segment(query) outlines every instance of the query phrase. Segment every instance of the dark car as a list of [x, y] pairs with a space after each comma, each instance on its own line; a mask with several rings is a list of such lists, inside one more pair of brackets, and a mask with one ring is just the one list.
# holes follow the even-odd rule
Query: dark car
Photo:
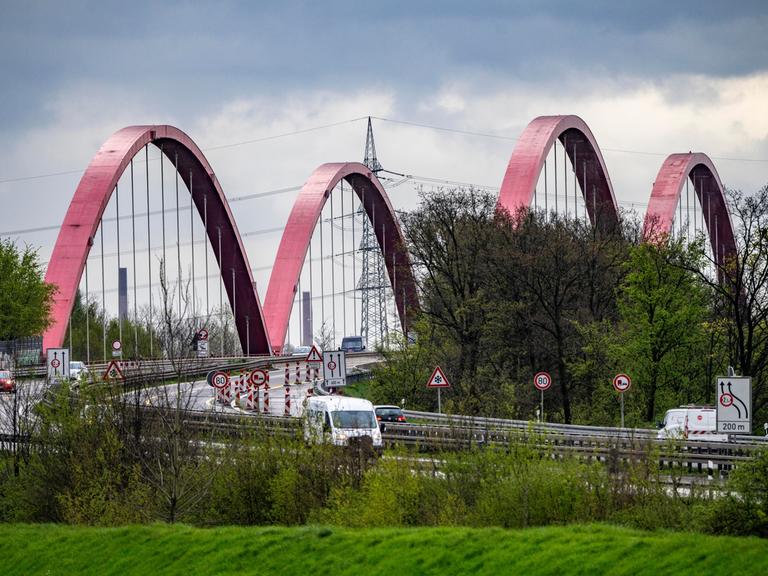
[[401, 408], [395, 405], [382, 405], [374, 407], [377, 421], [382, 422], [395, 422], [404, 423], [406, 420]]
[[15, 380], [11, 371], [9, 370], [0, 370], [0, 391], [5, 392], [14, 392], [16, 387]]
[[363, 340], [362, 336], [345, 336], [342, 341], [341, 346], [341, 350], [348, 352], [361, 352], [366, 349]]

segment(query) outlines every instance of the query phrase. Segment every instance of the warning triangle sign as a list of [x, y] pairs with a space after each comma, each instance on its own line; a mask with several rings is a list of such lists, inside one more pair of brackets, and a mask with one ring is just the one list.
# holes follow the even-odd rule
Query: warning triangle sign
[[123, 380], [124, 378], [118, 362], [115, 360], [111, 360], [107, 366], [102, 378], [104, 380]]
[[311, 363], [322, 363], [322, 355], [316, 346], [317, 345], [313, 345], [309, 353], [306, 358], [306, 362]]
[[427, 384], [427, 388], [446, 388], [451, 386], [448, 380], [442, 370], [438, 365], [433, 372]]

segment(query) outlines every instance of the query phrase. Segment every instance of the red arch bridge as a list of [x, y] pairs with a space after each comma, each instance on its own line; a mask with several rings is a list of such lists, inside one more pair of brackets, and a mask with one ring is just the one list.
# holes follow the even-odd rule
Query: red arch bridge
[[[63, 346], [70, 337], [77, 297], [85, 314], [87, 353], [90, 357], [91, 324], [99, 328], [105, 360], [107, 355], [106, 301], [108, 276], [117, 274], [121, 289], [119, 335], [123, 337], [123, 318], [133, 318], [134, 339], [126, 354], [138, 357], [153, 354], [161, 339], [183, 324], [198, 329], [215, 320], [230, 327], [244, 355], [271, 355], [285, 349], [292, 316], [299, 316], [300, 340], [313, 340], [305, 328], [319, 310], [323, 332], [330, 311], [335, 339], [337, 319], [345, 332], [354, 333], [358, 315], [359, 276], [366, 273], [355, 252], [366, 226], [376, 241], [364, 249], [378, 251], [383, 262], [392, 317], [405, 334], [418, 306], [415, 277], [396, 214], [378, 177], [366, 166], [355, 161], [320, 165], [302, 186], [284, 229], [262, 306], [242, 239], [223, 191], [208, 160], [188, 135], [171, 125], [128, 126], [109, 137], [90, 162], [69, 205], [47, 269], [46, 281], [58, 286], [52, 309], [52, 323], [43, 336], [43, 348]], [[593, 225], [608, 229], [618, 223], [619, 213], [609, 174], [595, 137], [582, 119], [571, 116], [539, 116], [526, 127], [515, 146], [502, 181], [497, 207], [513, 214], [531, 208], [589, 220]], [[718, 264], [735, 255], [735, 240], [722, 184], [712, 161], [703, 153], [672, 154], [664, 161], [656, 177], [645, 218], [645, 233], [647, 240], [672, 234], [707, 233], [711, 259]], [[117, 249], [105, 252], [105, 229], [115, 224]], [[135, 327], [144, 320], [150, 334], [142, 342]], [[223, 327], [220, 342], [222, 354], [226, 338]], [[146, 295], [139, 311], [139, 289]], [[125, 297], [132, 291], [132, 311]]]

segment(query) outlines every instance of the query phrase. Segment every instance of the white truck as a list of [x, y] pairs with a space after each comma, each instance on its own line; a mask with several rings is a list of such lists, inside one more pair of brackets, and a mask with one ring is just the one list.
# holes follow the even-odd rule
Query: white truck
[[663, 439], [668, 438], [720, 442], [728, 442], [728, 434], [717, 433], [716, 416], [716, 408], [707, 406], [683, 406], [666, 411], [656, 438]]
[[318, 443], [328, 442], [338, 446], [347, 446], [352, 438], [370, 437], [373, 447], [380, 448], [382, 444], [382, 438], [378, 423], [372, 403], [364, 399], [333, 395], [326, 396], [315, 396], [307, 398], [304, 413], [304, 436], [306, 441]]

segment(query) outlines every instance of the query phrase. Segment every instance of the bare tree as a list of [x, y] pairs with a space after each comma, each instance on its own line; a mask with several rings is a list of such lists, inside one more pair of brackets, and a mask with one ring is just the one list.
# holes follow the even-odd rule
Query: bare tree
[[196, 362], [191, 346], [196, 330], [195, 319], [186, 318], [190, 302], [188, 286], [178, 282], [172, 286], [168, 284], [161, 264], [159, 311], [160, 323], [155, 327], [163, 346], [163, 355], [172, 375], [168, 377], [166, 372], [145, 374], [144, 379], [154, 381], [161, 380], [162, 384], [145, 392], [142, 405], [147, 414], [143, 421], [141, 434], [137, 436], [136, 450], [142, 463], [142, 468], [146, 481], [152, 485], [160, 502], [162, 514], [168, 522], [174, 522], [183, 517], [195, 507], [207, 494], [213, 476], [208, 462], [210, 438], [203, 437], [190, 423], [186, 415], [200, 408], [198, 394], [188, 367]]
[[708, 286], [714, 295], [716, 314], [724, 320], [730, 362], [740, 373], [753, 377], [753, 397], [756, 411], [764, 410], [768, 404], [768, 185], [750, 197], [738, 191], [728, 191], [730, 213], [734, 222], [736, 242], [732, 252], [724, 251], [718, 258], [703, 249], [704, 237], [699, 238], [702, 255], [707, 264], [693, 269]]

